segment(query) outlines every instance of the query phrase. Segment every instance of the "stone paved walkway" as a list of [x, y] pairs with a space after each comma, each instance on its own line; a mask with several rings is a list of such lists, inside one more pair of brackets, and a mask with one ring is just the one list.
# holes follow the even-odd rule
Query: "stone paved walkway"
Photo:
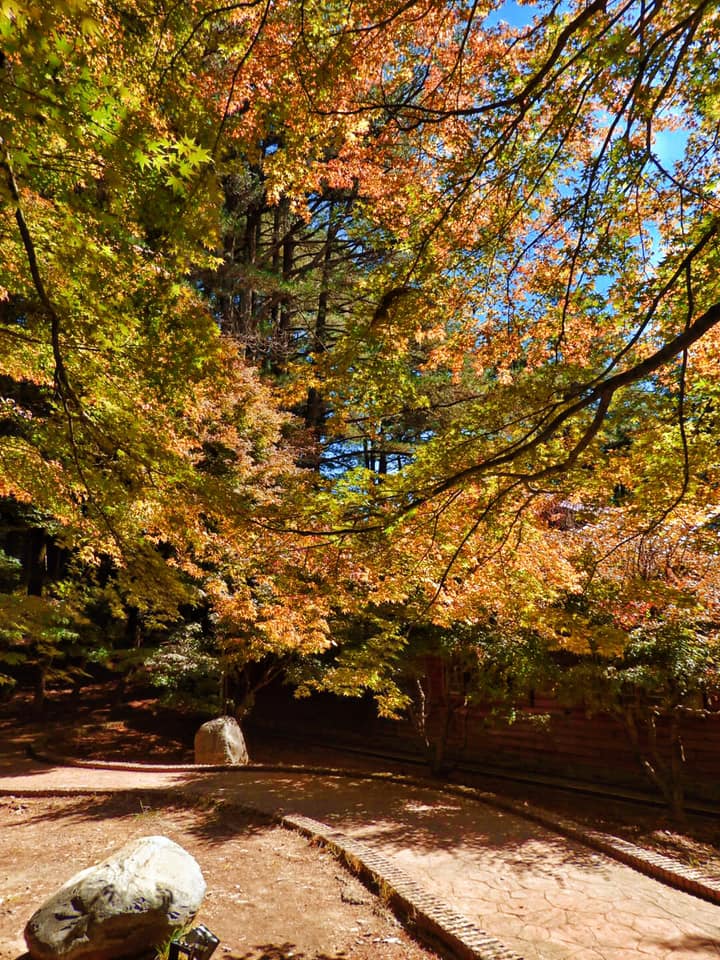
[[720, 908], [658, 883], [606, 857], [533, 824], [470, 799], [448, 796], [430, 789], [382, 781], [276, 772], [210, 773], [154, 773], [45, 766], [23, 758], [0, 757], [0, 787], [2, 791], [169, 789], [186, 793], [222, 796], [269, 811], [300, 814], [323, 821], [387, 857], [434, 895], [448, 903], [528, 960], [720, 960]]

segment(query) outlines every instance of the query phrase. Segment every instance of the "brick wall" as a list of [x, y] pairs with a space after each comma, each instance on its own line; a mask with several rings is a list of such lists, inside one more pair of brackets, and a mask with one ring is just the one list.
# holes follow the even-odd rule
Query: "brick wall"
[[[521, 705], [529, 717], [509, 724], [495, 722], [488, 709], [472, 708], [455, 710], [450, 728], [447, 757], [449, 762], [468, 763], [542, 774], [566, 776], [601, 783], [646, 789], [650, 786], [623, 731], [617, 722], [607, 715], [589, 717], [580, 709], [567, 709], [552, 698], [535, 697], [534, 702]], [[259, 697], [252, 723], [272, 731], [362, 749], [419, 758], [425, 753], [418, 734], [407, 720], [390, 720], [378, 717], [371, 697], [352, 700], [324, 694], [296, 701], [288, 688], [275, 687]], [[693, 797], [720, 800], [720, 718], [684, 721], [683, 732], [687, 781]], [[438, 707], [431, 713], [429, 726], [431, 733], [443, 721]]]

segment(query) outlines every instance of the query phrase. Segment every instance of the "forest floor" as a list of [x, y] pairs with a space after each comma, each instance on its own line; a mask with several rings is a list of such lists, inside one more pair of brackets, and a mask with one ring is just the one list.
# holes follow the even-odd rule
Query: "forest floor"
[[[155, 763], [193, 763], [193, 736], [202, 718], [170, 710], [149, 699], [133, 700], [114, 707], [108, 706], [105, 698], [93, 688], [80, 704], [67, 697], [56, 699], [49, 704], [48, 721], [35, 726], [38, 732], [52, 730], [47, 743], [55, 752], [82, 759]], [[681, 827], [671, 821], [664, 806], [652, 806], [488, 775], [473, 778], [474, 785], [503, 797], [532, 804], [547, 811], [630, 841], [720, 878], [720, 817], [689, 815], [686, 824]], [[422, 766], [405, 764], [313, 744], [260, 736], [249, 739], [251, 761], [258, 762], [390, 771], [418, 776], [428, 773]], [[0, 712], [0, 722], [7, 709]]]
[[[430, 960], [434, 955], [409, 937], [382, 902], [352, 877], [326, 852], [273, 824], [212, 805], [166, 804], [150, 794], [146, 797], [0, 797], [0, 932], [13, 932], [10, 941], [0, 934], [0, 960], [17, 960], [22, 952], [21, 927], [38, 904], [56, 888], [58, 881], [93, 860], [101, 859], [134, 836], [163, 833], [180, 843], [200, 860], [210, 888], [200, 919], [224, 938], [219, 960], [361, 960], [382, 956], [386, 960]], [[53, 696], [42, 721], [31, 718], [30, 704], [19, 697], [0, 707], [0, 739], [24, 744], [42, 735], [51, 751], [80, 759], [154, 763], [190, 763], [198, 717], [175, 713], [144, 698], [109, 707], [104, 692], [95, 688], [78, 697]], [[691, 816], [683, 830], [670, 824], [662, 809], [558, 790], [544, 786], [485, 778], [482, 788], [575, 820], [677, 859], [720, 879], [720, 824], [717, 818]], [[388, 770], [394, 767], [389, 762], [283, 740], [250, 738], [252, 761]], [[422, 769], [395, 766], [396, 772], [422, 774]]]
[[127, 842], [140, 836], [163, 835], [178, 843], [198, 860], [208, 887], [198, 918], [222, 940], [216, 960], [406, 960], [430, 960], [436, 956], [411, 938], [384, 903], [341, 866], [332, 855], [287, 829], [218, 805], [169, 804], [151, 793], [127, 795], [60, 797], [0, 797], [0, 960], [20, 960], [25, 952], [22, 930], [32, 914], [64, 881], [89, 864], [103, 860]]
[[[151, 792], [144, 794], [85, 795], [73, 797], [0, 796], [0, 960], [25, 960], [23, 928], [33, 911], [76, 871], [105, 858], [135, 837], [163, 834], [183, 846], [200, 863], [208, 888], [198, 919], [222, 939], [214, 960], [417, 960], [437, 960], [436, 954], [411, 937], [380, 897], [369, 890], [326, 851], [289, 830], [211, 800], [170, 802]], [[51, 698], [43, 721], [33, 720], [30, 702], [19, 697], [0, 707], [0, 739], [5, 749], [23, 747], [42, 735], [50, 749], [76, 757], [161, 763], [192, 761], [192, 737], [199, 720], [157, 708], [152, 701], [136, 701], [113, 711], [92, 693], [75, 702], [69, 697]]]

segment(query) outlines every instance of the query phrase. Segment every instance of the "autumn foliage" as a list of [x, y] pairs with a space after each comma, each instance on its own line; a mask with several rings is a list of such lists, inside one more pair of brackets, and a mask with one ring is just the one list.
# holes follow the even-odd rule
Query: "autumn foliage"
[[[476, 657], [487, 626], [584, 657], [620, 657], [634, 631], [653, 623], [693, 625], [712, 648], [717, 629], [717, 512], [718, 270], [716, 11], [710, 3], [620, 0], [514, 9], [462, 0], [390, 0], [165, 4], [74, 0], [45, 4], [0, 2], [2, 187], [0, 492], [6, 504], [34, 511], [31, 525], [65, 552], [59, 575], [36, 591], [50, 609], [84, 617], [100, 596], [110, 618], [140, 621], [146, 639], [195, 613], [229, 665], [279, 659], [311, 684], [376, 689], [391, 712], [407, 703], [401, 678], [416, 629], [459, 630]], [[33, 647], [31, 620], [15, 617], [14, 650]], [[348, 623], [372, 622], [362, 643], [340, 650]]]

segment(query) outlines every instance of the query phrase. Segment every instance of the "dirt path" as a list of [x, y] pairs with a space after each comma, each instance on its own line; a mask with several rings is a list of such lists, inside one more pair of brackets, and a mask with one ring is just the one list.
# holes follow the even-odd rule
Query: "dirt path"
[[213, 960], [374, 960], [381, 954], [384, 960], [437, 960], [435, 954], [413, 941], [384, 904], [338, 864], [330, 853], [309, 843], [299, 834], [255, 817], [213, 805], [172, 805], [163, 794], [116, 794], [69, 797], [0, 797], [0, 960], [19, 960], [25, 956], [24, 925], [39, 903], [79, 869], [104, 858], [132, 839], [159, 834], [171, 838], [197, 859], [208, 886], [199, 917], [222, 941]]
[[157, 773], [49, 767], [24, 761], [22, 770], [7, 762], [0, 766], [0, 787], [3, 791], [164, 788], [186, 794], [232, 799], [265, 810], [305, 815], [325, 822], [390, 859], [426, 888], [528, 960], [716, 960], [720, 957], [720, 908], [655, 882], [614, 861], [523, 820], [469, 799], [446, 796], [430, 789], [362, 779], [282, 773]]

